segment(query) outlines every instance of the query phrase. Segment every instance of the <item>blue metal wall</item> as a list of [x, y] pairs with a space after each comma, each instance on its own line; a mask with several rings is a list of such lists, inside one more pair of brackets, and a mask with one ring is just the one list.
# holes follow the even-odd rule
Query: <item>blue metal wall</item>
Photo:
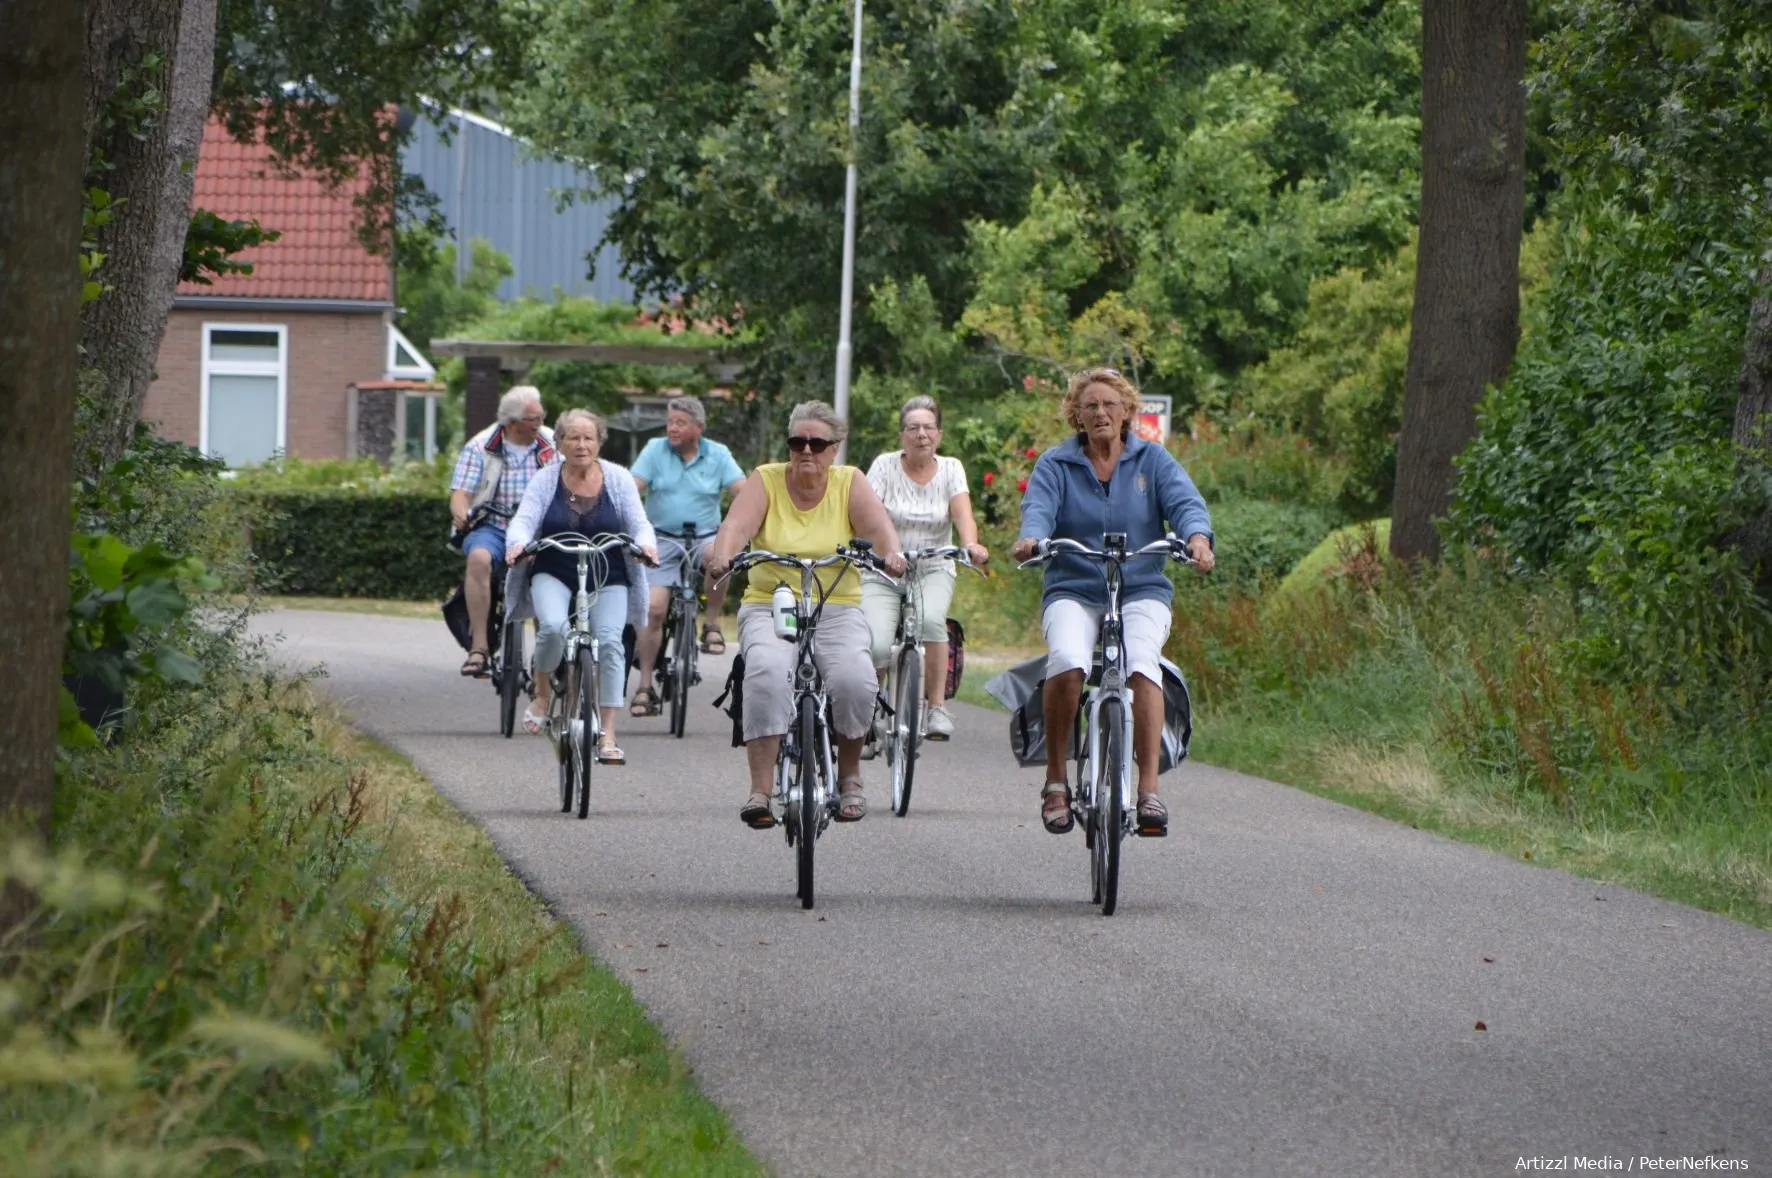
[[533, 154], [528, 144], [486, 120], [445, 116], [451, 140], [445, 145], [437, 123], [421, 115], [402, 156], [404, 171], [419, 176], [438, 200], [451, 232], [466, 240], [481, 236], [509, 256], [516, 272], [497, 291], [502, 300], [529, 294], [551, 299], [556, 285], [568, 294], [587, 295], [606, 301], [633, 301], [632, 288], [619, 277], [619, 254], [607, 245], [597, 253], [595, 280], [587, 278], [588, 260], [606, 226], [611, 202], [579, 200], [557, 211], [557, 193], [589, 188], [589, 173], [558, 158]]

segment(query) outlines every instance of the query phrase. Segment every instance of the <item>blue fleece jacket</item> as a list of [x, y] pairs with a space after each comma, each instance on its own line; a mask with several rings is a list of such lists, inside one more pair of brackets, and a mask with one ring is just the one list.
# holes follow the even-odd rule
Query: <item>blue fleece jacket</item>
[[[1202, 498], [1181, 464], [1163, 448], [1132, 435], [1127, 440], [1112, 477], [1104, 484], [1097, 476], [1080, 440], [1076, 436], [1044, 452], [1037, 461], [1022, 502], [1021, 538], [1070, 538], [1099, 549], [1107, 531], [1126, 532], [1129, 550], [1161, 538], [1169, 529], [1184, 540], [1197, 533], [1212, 537], [1209, 513]], [[1106, 584], [1100, 564], [1072, 554], [1060, 554], [1046, 566], [1043, 601], [1067, 597], [1097, 608], [1106, 608]], [[1174, 590], [1158, 557], [1145, 557], [1125, 564], [1121, 602], [1152, 599], [1170, 603]]]

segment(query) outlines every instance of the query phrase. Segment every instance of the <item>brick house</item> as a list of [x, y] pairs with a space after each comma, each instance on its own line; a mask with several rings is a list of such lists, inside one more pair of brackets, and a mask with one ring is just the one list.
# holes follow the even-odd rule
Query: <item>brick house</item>
[[357, 237], [355, 200], [365, 182], [330, 191], [318, 177], [280, 175], [263, 146], [238, 144], [212, 119], [206, 130], [195, 178], [194, 205], [228, 219], [253, 219], [282, 233], [280, 240], [247, 250], [239, 257], [254, 264], [253, 274], [220, 276], [211, 285], [179, 284], [143, 413], [164, 436], [194, 445], [236, 466], [263, 461], [281, 453], [313, 460], [357, 456], [428, 459], [435, 453], [438, 396], [433, 368], [394, 325], [395, 297], [392, 259], [369, 252]]

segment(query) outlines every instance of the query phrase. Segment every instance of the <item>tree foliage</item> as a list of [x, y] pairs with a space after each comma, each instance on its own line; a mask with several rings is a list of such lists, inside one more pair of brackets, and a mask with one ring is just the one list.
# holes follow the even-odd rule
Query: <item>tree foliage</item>
[[[964, 347], [947, 350], [943, 385], [972, 409], [1032, 371], [1112, 355], [1132, 355], [1151, 389], [1176, 394], [1183, 408], [1222, 396], [1227, 377], [1289, 338], [1313, 277], [1387, 257], [1409, 234], [1415, 183], [1416, 5], [1327, 0], [1303, 8], [1274, 0], [1179, 4], [1149, 0], [1003, 0], [958, 4], [902, 0], [867, 5], [860, 169], [857, 360], [878, 379], [899, 379], [927, 361], [910, 355], [908, 339], [956, 331]], [[770, 387], [827, 388], [837, 314], [850, 9], [806, 0], [759, 2], [551, 0], [537, 46], [536, 83], [515, 97], [509, 117], [542, 145], [593, 165], [622, 207], [611, 228], [636, 282], [742, 310], [759, 332]], [[906, 322], [907, 295], [926, 321]]]
[[1757, 5], [1569, 2], [1558, 4], [1562, 25], [1538, 47], [1533, 83], [1549, 106], [1565, 189], [1551, 208], [1564, 219], [1550, 281], [1511, 379], [1482, 406], [1482, 432], [1465, 456], [1451, 524], [1454, 537], [1500, 548], [1521, 567], [1557, 569], [1572, 578], [1587, 608], [1588, 657], [1609, 673], [1665, 679], [1717, 667], [1768, 639], [1766, 614], [1724, 539], [1746, 514], [1765, 509], [1761, 491], [1738, 477], [1729, 440], [1757, 263], [1770, 243], [1763, 188], [1772, 171], [1772, 45]]

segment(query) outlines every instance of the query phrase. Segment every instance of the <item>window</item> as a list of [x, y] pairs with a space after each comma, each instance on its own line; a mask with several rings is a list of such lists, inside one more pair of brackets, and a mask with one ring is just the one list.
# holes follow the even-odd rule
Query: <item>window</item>
[[202, 386], [200, 448], [232, 467], [267, 461], [285, 449], [287, 382], [287, 331], [282, 325], [232, 324], [204, 324], [203, 329]]
[[430, 462], [436, 455], [436, 446], [438, 397], [433, 394], [403, 392], [404, 452], [406, 460], [416, 462]]
[[421, 354], [417, 348], [390, 322], [387, 329], [387, 343], [386, 374], [389, 379], [400, 379], [428, 381], [435, 377], [435, 369]]

